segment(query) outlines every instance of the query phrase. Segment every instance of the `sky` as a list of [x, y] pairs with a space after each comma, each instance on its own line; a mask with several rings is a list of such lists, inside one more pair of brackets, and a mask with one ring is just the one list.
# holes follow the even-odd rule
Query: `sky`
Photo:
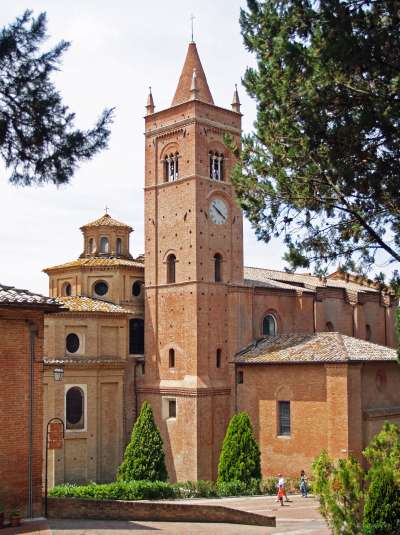
[[[240, 8], [246, 2], [238, 0], [153, 0], [149, 2], [121, 0], [30, 0], [28, 5], [20, 0], [1, 0], [0, 27], [7, 25], [28, 8], [36, 14], [47, 11], [49, 36], [45, 49], [63, 39], [71, 42], [71, 47], [64, 55], [61, 69], [53, 78], [65, 102], [76, 115], [76, 127], [91, 128], [104, 107], [115, 107], [115, 116], [109, 148], [96, 156], [92, 161], [82, 163], [68, 186], [16, 187], [9, 184], [6, 169], [0, 165], [0, 204], [3, 223], [0, 227], [0, 283], [48, 294], [48, 279], [41, 269], [76, 259], [82, 251], [83, 243], [80, 226], [100, 217], [107, 205], [111, 216], [132, 226], [131, 253], [135, 256], [143, 252], [144, 115], [148, 89], [151, 85], [157, 112], [170, 105], [180, 75], [190, 38], [190, 17], [194, 15], [194, 36], [215, 104], [230, 109], [235, 83], [238, 83], [243, 115], [243, 131], [251, 131], [256, 112], [255, 104], [246, 94], [240, 82], [247, 66], [253, 64], [254, 58], [244, 49], [238, 20]], [[249, 224], [244, 222], [244, 256], [246, 265], [282, 269], [283, 245], [277, 239], [267, 245], [257, 240]]]

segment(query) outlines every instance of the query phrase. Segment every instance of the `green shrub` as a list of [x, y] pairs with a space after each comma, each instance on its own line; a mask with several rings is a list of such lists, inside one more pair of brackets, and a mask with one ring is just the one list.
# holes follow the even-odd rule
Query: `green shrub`
[[370, 480], [370, 484], [366, 495], [364, 511], [364, 535], [396, 535], [400, 534], [400, 486], [395, 478], [393, 470], [389, 463], [376, 469], [371, 470], [369, 476]]
[[159, 481], [130, 481], [132, 482], [117, 481], [117, 482], [106, 484], [100, 484], [92, 483], [85, 485], [76, 485], [68, 484], [55, 487], [49, 491], [49, 496], [62, 497], [68, 497], [102, 500], [144, 500], [167, 499], [172, 499], [180, 497], [179, 491], [175, 486], [165, 482]]
[[180, 483], [176, 484], [182, 497], [187, 498], [209, 498], [218, 496], [216, 487], [214, 483], [210, 481], [201, 480], [197, 481], [188, 481], [184, 483]]
[[151, 481], [167, 481], [167, 472], [165, 464], [165, 457], [162, 439], [153, 417], [153, 412], [151, 406], [145, 401], [142, 406], [140, 414], [133, 428], [130, 442], [126, 448], [123, 461], [119, 468], [117, 476], [117, 480], [124, 481], [136, 481], [140, 480]]
[[217, 482], [217, 492], [219, 497], [240, 496], [246, 496], [257, 495], [261, 493], [260, 488], [260, 480], [253, 479], [246, 483], [238, 480], [226, 482], [222, 481]]
[[270, 477], [260, 482], [260, 488], [261, 494], [272, 495], [278, 494], [277, 493], [277, 485], [278, 479], [275, 477]]
[[228, 426], [221, 453], [218, 469], [218, 483], [227, 482], [243, 482], [246, 486], [252, 479], [261, 480], [260, 450], [254, 436], [250, 419], [247, 413], [242, 412], [233, 416]]

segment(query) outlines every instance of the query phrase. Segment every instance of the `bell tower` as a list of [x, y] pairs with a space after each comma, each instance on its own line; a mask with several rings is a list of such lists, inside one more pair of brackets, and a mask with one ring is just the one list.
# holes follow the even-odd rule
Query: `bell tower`
[[139, 401], [148, 400], [151, 404], [164, 441], [170, 480], [214, 479], [223, 438], [231, 412], [234, 389], [233, 377], [228, 364], [236, 348], [233, 324], [236, 320], [230, 305], [232, 287], [243, 285], [243, 253], [242, 212], [236, 203], [230, 176], [235, 157], [224, 146], [224, 134], [229, 133], [239, 145], [241, 130], [240, 102], [236, 89], [231, 110], [215, 106], [195, 43], [190, 42], [176, 91], [170, 108], [157, 112], [150, 91], [145, 120], [145, 318], [145, 372], [138, 382]]

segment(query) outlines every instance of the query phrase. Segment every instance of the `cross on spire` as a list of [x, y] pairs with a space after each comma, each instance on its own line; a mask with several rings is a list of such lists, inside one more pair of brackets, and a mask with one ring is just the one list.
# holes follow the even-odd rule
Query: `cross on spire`
[[190, 18], [191, 22], [191, 42], [194, 42], [194, 21], [195, 17], [192, 13]]
[[106, 205], [105, 208], [105, 213], [108, 214], [109, 207]]

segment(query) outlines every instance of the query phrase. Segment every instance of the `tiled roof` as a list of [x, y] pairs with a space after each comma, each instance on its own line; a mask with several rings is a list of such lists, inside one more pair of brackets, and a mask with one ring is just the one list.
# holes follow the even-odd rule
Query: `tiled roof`
[[369, 361], [397, 361], [397, 354], [396, 350], [335, 332], [322, 332], [310, 334], [284, 334], [262, 338], [236, 354], [235, 362], [244, 364], [293, 363], [309, 363]]
[[57, 300], [62, 306], [66, 308], [71, 312], [94, 312], [115, 313], [126, 314], [130, 313], [130, 311], [118, 305], [104, 301], [87, 297], [81, 296], [71, 296], [69, 297], [58, 297]]
[[55, 299], [41, 295], [33, 293], [27, 290], [20, 289], [10, 286], [0, 284], [0, 306], [4, 305], [27, 306], [37, 306], [57, 309], [59, 306]]
[[287, 284], [300, 285], [298, 286], [316, 290], [317, 287], [343, 288], [351, 292], [370, 292], [377, 293], [378, 291], [376, 287], [356, 283], [335, 278], [322, 278], [308, 274], [289, 273], [282, 271], [251, 267], [244, 267], [244, 275], [246, 279], [264, 282], [273, 280]]
[[266, 280], [261, 280], [245, 278], [243, 283], [247, 286], [256, 287], [263, 287], [276, 289], [291, 290], [312, 293], [314, 290], [284, 283], [279, 281], [264, 279]]
[[129, 260], [121, 258], [95, 257], [88, 258], [83, 258], [72, 261], [67, 263], [46, 268], [43, 271], [45, 272], [55, 270], [73, 268], [82, 267], [86, 268], [97, 267], [136, 267], [141, 269], [145, 268], [143, 262], [139, 261]]
[[102, 217], [94, 221], [84, 225], [81, 228], [81, 230], [90, 227], [98, 227], [102, 226], [115, 227], [122, 227], [126, 229], [130, 229], [132, 232], [132, 228], [128, 225], [124, 223], [118, 221], [114, 219], [108, 214], [104, 214]]

